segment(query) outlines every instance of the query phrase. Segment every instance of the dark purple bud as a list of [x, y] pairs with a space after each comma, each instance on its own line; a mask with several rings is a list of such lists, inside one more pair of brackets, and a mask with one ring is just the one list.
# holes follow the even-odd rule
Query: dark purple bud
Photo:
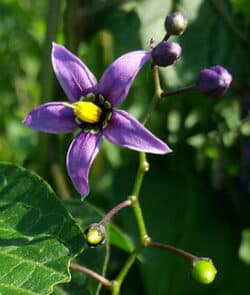
[[162, 41], [152, 50], [152, 57], [153, 61], [156, 65], [164, 67], [168, 66], [172, 64], [180, 57], [181, 53], [181, 48], [179, 44], [174, 42]]
[[228, 89], [229, 88], [232, 81], [232, 77], [230, 73], [224, 68], [221, 66], [217, 65], [210, 68], [204, 69], [200, 71], [196, 84], [198, 89], [204, 94], [209, 95], [207, 96], [219, 97], [223, 95]]
[[187, 25], [187, 20], [182, 13], [178, 12], [174, 12], [172, 13], [166, 17], [164, 25], [166, 30], [169, 35], [179, 35], [183, 34], [186, 29]]

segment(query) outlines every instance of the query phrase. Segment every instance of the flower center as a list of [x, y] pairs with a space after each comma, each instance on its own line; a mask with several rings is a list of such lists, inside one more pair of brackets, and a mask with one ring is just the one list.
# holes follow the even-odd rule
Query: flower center
[[86, 101], [78, 101], [72, 105], [74, 112], [78, 119], [79, 119], [84, 122], [89, 123], [96, 123], [100, 122], [100, 120], [102, 113], [102, 109], [92, 102]]
[[78, 101], [72, 104], [68, 103], [62, 103], [73, 110], [76, 117], [76, 121], [79, 127], [85, 131], [89, 131], [94, 133], [98, 132], [102, 129], [106, 128], [107, 124], [111, 117], [112, 113], [112, 109], [110, 103], [104, 99], [101, 95], [96, 95], [92, 93], [87, 94], [89, 95], [84, 96]]

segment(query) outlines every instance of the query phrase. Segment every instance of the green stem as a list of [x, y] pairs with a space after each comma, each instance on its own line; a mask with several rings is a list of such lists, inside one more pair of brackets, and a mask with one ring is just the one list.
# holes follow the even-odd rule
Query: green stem
[[143, 215], [139, 201], [138, 197], [141, 189], [141, 187], [145, 172], [149, 170], [149, 165], [146, 159], [146, 153], [139, 153], [139, 165], [137, 174], [134, 185], [133, 191], [133, 195], [128, 198], [131, 203], [137, 223], [139, 231], [140, 237], [140, 241], [138, 245], [133, 252], [128, 258], [117, 277], [112, 283], [111, 291], [112, 295], [116, 295], [120, 294], [120, 288], [129, 270], [133, 264], [136, 259], [138, 254], [142, 248], [146, 246], [151, 239], [148, 237], [146, 228]]
[[[128, 199], [132, 202], [131, 206], [132, 206], [136, 220], [139, 232], [140, 238], [140, 242], [126, 261], [116, 279], [112, 282], [111, 291], [112, 295], [119, 295], [121, 286], [129, 270], [135, 261], [142, 248], [146, 247], [150, 242], [150, 238], [147, 233], [146, 225], [145, 224], [143, 215], [139, 200], [139, 196], [141, 188], [145, 173], [149, 170], [149, 164], [147, 161], [146, 154], [140, 151], [139, 156], [139, 164], [137, 174], [135, 180], [133, 189], [132, 194]], [[155, 90], [153, 98], [143, 120], [143, 124], [146, 124], [155, 107], [157, 103], [161, 98], [162, 89], [161, 88], [158, 70], [157, 66], [152, 63], [152, 71], [154, 82], [154, 86]]]
[[[107, 234], [106, 240], [107, 238], [107, 242], [105, 243], [106, 253], [104, 260], [103, 267], [102, 266], [102, 271], [101, 275], [104, 277], [106, 277], [106, 275], [107, 271], [110, 258], [110, 243], [108, 235]], [[100, 282], [99, 282], [96, 293], [95, 295], [99, 295], [101, 291], [103, 284]], [[111, 284], [112, 286], [112, 283]]]
[[138, 197], [140, 192], [142, 183], [145, 173], [146, 172], [149, 170], [149, 163], [148, 163], [146, 158], [146, 154], [142, 152], [140, 152], [139, 155], [139, 165], [136, 178], [135, 181], [133, 190], [132, 195]]
[[156, 65], [152, 64], [151, 69], [152, 67], [152, 71], [154, 82], [154, 86], [155, 90], [154, 95], [155, 98], [159, 98], [160, 100], [161, 96], [162, 90], [160, 82], [158, 67]]
[[142, 246], [146, 246], [150, 239], [147, 233], [146, 226], [145, 224], [143, 215], [138, 197], [136, 196], [130, 196], [129, 198], [132, 202], [132, 206], [137, 223], [138, 228], [140, 237], [140, 241]]
[[122, 268], [115, 281], [112, 282], [111, 290], [111, 294], [114, 295], [118, 295], [120, 294], [120, 290], [122, 283], [124, 280], [127, 274], [137, 257], [143, 247], [143, 245], [139, 244], [135, 249], [131, 255], [130, 255], [125, 263]]
[[146, 124], [149, 118], [153, 112], [157, 104], [161, 98], [161, 96], [162, 92], [163, 92], [161, 87], [159, 75], [158, 68], [156, 65], [152, 64], [151, 67], [154, 83], [154, 95], [152, 99], [149, 107], [142, 121], [144, 125]]

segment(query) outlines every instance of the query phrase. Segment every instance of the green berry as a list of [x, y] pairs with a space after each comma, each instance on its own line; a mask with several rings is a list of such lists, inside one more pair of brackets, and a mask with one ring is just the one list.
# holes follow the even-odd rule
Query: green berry
[[105, 242], [106, 235], [105, 228], [103, 225], [96, 224], [92, 224], [87, 228], [85, 232], [85, 236], [86, 240], [90, 247], [95, 247]]
[[202, 284], [209, 284], [213, 282], [215, 278], [217, 271], [213, 263], [210, 259], [206, 259], [202, 258], [202, 259], [197, 260], [194, 264], [192, 271], [192, 275], [194, 279], [198, 282]]

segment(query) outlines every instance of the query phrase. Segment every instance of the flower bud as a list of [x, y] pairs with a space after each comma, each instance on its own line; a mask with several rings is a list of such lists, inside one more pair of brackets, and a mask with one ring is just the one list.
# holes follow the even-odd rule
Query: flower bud
[[99, 245], [104, 244], [106, 239], [106, 232], [105, 228], [102, 224], [94, 223], [95, 224], [91, 224], [85, 231], [85, 237], [89, 246], [91, 247], [95, 247]]
[[217, 271], [211, 260], [206, 258], [201, 258], [196, 261], [195, 262], [193, 266], [192, 273], [193, 278], [198, 282], [202, 284], [209, 284], [214, 281]]
[[224, 68], [221, 66], [217, 65], [210, 68], [204, 69], [200, 71], [196, 84], [200, 92], [209, 96], [218, 97], [222, 96], [228, 89], [229, 88], [232, 81], [232, 77], [228, 71]]
[[182, 35], [186, 29], [187, 25], [187, 20], [182, 13], [178, 12], [174, 12], [172, 13], [166, 17], [164, 25], [166, 30], [169, 35]]
[[181, 53], [181, 48], [179, 44], [174, 42], [162, 41], [152, 50], [152, 58], [154, 63], [159, 66], [165, 67], [172, 64], [180, 57]]

